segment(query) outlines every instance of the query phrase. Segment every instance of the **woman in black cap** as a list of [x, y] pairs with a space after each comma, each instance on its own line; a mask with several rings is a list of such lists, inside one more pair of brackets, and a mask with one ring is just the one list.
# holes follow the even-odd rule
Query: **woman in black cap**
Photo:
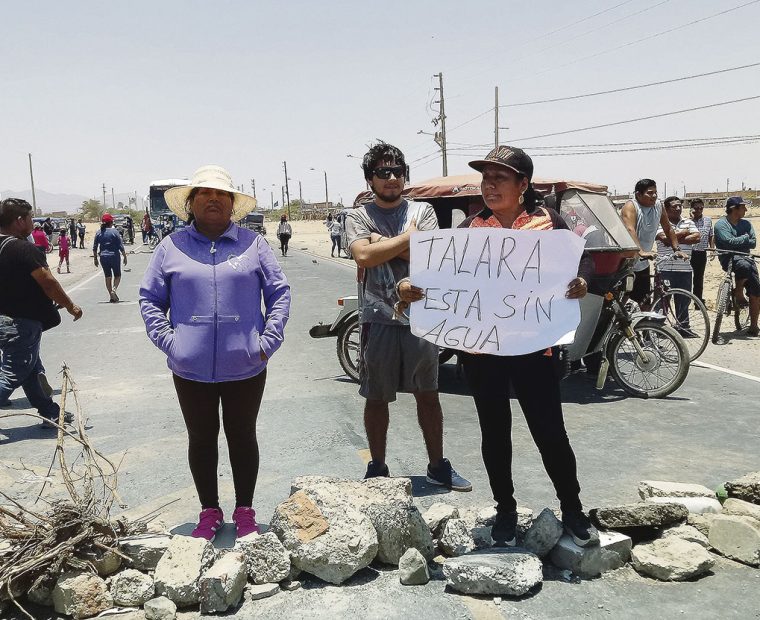
[[[474, 398], [482, 434], [482, 455], [497, 506], [497, 518], [491, 534], [497, 546], [515, 546], [517, 518], [511, 463], [512, 457], [510, 391], [512, 386], [559, 499], [565, 531], [581, 546], [598, 544], [598, 533], [582, 510], [575, 458], [564, 425], [558, 376], [555, 370], [551, 350], [542, 350], [524, 355], [506, 356], [460, 353], [467, 381]], [[569, 228], [555, 210], [543, 208], [541, 198], [532, 185], [533, 163], [530, 157], [519, 148], [500, 146], [488, 153], [485, 159], [470, 162], [470, 166], [482, 173], [481, 192], [487, 207], [463, 221], [460, 227], [499, 227], [513, 229], [548, 230]], [[566, 297], [572, 299], [584, 297], [587, 291], [587, 281], [580, 276], [569, 282]], [[591, 274], [591, 260], [583, 257], [580, 272]]]

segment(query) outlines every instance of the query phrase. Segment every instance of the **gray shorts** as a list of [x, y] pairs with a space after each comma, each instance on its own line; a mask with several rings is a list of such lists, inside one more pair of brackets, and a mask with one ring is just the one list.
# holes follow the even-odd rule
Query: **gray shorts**
[[392, 402], [396, 400], [397, 392], [413, 393], [417, 392], [434, 391], [438, 390], [438, 347], [430, 342], [412, 335], [409, 326], [374, 323], [364, 323], [362, 327], [362, 361], [360, 365], [360, 373], [361, 385], [359, 394], [369, 400]]

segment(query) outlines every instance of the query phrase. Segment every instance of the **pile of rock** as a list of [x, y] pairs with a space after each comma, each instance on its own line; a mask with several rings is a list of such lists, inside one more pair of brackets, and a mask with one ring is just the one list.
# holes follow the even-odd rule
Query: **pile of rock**
[[518, 547], [492, 548], [491, 529], [497, 516], [494, 507], [461, 509], [444, 503], [435, 503], [422, 514], [413, 501], [410, 480], [402, 478], [383, 478], [359, 481], [313, 476], [294, 479], [290, 497], [276, 507], [267, 534], [252, 534], [238, 541], [233, 549], [217, 550], [204, 539], [154, 534], [121, 540], [118, 553], [99, 553], [90, 558], [94, 571], [64, 573], [53, 583], [37, 585], [27, 593], [27, 599], [78, 619], [92, 617], [112, 607], [143, 607], [147, 620], [171, 620], [178, 608], [197, 607], [203, 614], [220, 613], [235, 608], [245, 598], [255, 600], [300, 587], [297, 578], [301, 571], [338, 585], [374, 562], [398, 566], [399, 581], [405, 585], [424, 585], [433, 577], [444, 580], [453, 589], [467, 594], [523, 596], [542, 582], [544, 571], [560, 569], [566, 577], [592, 578], [630, 563], [642, 575], [665, 581], [689, 580], [709, 572], [715, 564], [715, 553], [751, 566], [760, 567], [760, 471], [725, 484], [728, 497], [722, 506], [711, 489], [698, 485], [643, 480], [639, 486], [640, 502], [591, 510], [591, 518], [600, 530], [600, 544], [581, 548], [566, 534], [556, 514], [547, 508], [534, 517], [531, 510], [518, 510]]

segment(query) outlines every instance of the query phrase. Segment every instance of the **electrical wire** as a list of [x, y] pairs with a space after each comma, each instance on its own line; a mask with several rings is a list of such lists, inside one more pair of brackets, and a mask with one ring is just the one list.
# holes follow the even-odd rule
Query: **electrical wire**
[[697, 74], [666, 80], [626, 87], [571, 96], [500, 105], [499, 108], [510, 108], [574, 100], [628, 91], [694, 79], [760, 66], [760, 62]]
[[586, 127], [550, 133], [512, 139], [512, 142], [519, 142], [541, 138], [564, 135], [597, 129], [655, 119], [701, 110], [713, 108], [738, 103], [753, 100], [760, 99], [760, 95], [743, 98], [701, 106], [641, 117]]

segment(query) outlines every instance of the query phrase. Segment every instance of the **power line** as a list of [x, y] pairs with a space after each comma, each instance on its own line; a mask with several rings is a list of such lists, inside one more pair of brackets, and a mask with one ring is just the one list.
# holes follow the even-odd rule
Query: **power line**
[[697, 24], [723, 15], [760, 2], [760, 0], [751, 0], [751, 1], [687, 23], [620, 45], [571, 61], [563, 65], [556, 65], [543, 71], [531, 73], [532, 77], [551, 71], [569, 66], [576, 63], [595, 58], [613, 51], [619, 50], [648, 41], [653, 39]]
[[718, 70], [671, 79], [615, 89], [595, 92], [585, 94], [524, 102], [500, 105], [500, 108], [518, 107], [525, 106], [558, 102], [573, 100], [628, 91], [694, 79], [729, 72], [760, 66], [760, 62], [750, 64]]
[[751, 100], [760, 99], [760, 95], [706, 105], [642, 117], [592, 126], [533, 136], [518, 138], [511, 141], [517, 142], [555, 136], [564, 135], [597, 129], [626, 124], [681, 114], [695, 111], [713, 108], [732, 104]]

